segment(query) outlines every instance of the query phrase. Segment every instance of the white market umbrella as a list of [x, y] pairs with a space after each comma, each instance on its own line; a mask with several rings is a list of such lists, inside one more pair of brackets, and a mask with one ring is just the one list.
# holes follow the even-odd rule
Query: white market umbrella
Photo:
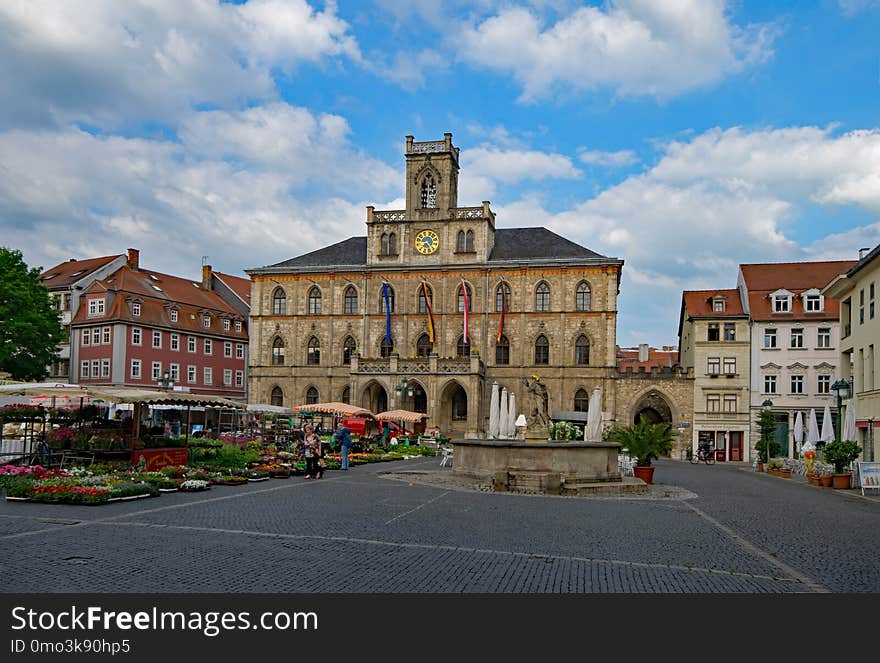
[[843, 428], [842, 439], [847, 440], [855, 441], [857, 433], [856, 430], [856, 418], [855, 403], [854, 399], [850, 399], [846, 409]]
[[516, 411], [516, 401], [514, 392], [510, 390], [508, 397], [508, 417], [505, 429], [505, 436], [513, 439], [516, 435], [516, 422], [517, 418]]
[[799, 455], [802, 449], [802, 445], [804, 430], [802, 415], [801, 411], [797, 411], [793, 429], [793, 438], [795, 445], [796, 451]]
[[508, 414], [508, 393], [506, 387], [502, 388], [500, 401], [498, 435], [495, 437], [506, 437], [506, 430]]
[[815, 410], [811, 408], [807, 426], [807, 441], [803, 448], [804, 451], [811, 450], [815, 450], [820, 438]]
[[585, 429], [585, 441], [592, 441], [596, 442], [601, 440], [602, 406], [602, 394], [601, 389], [596, 387], [591, 395], [588, 407], [588, 414], [587, 425]]
[[493, 382], [492, 386], [490, 404], [489, 429], [489, 437], [493, 439], [497, 438], [499, 433], [499, 387], [497, 383]]
[[823, 415], [823, 422], [820, 437], [819, 436], [820, 441], [827, 443], [834, 441], [834, 436], [831, 413], [830, 406], [826, 404]]

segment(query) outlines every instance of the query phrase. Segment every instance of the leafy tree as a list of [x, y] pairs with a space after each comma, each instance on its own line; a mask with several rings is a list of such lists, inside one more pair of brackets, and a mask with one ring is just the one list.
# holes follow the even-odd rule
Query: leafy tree
[[770, 458], [776, 456], [780, 451], [780, 446], [775, 434], [777, 426], [777, 422], [774, 413], [768, 410], [760, 410], [756, 421], [760, 436], [757, 449], [761, 463], [768, 463]]
[[65, 331], [60, 322], [60, 314], [53, 306], [47, 289], [39, 281], [40, 269], [28, 269], [20, 251], [0, 246], [0, 370], [9, 372], [15, 380], [39, 380], [47, 375], [49, 365], [58, 359], [58, 344], [64, 339]]

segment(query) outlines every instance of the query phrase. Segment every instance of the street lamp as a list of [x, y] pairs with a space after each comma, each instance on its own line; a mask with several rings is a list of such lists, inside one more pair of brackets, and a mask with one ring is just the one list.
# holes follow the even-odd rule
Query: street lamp
[[408, 382], [407, 378], [403, 377], [400, 384], [395, 388], [395, 392], [398, 398], [398, 401], [402, 406], [406, 399], [414, 397], [414, 389]]
[[170, 391], [174, 385], [174, 381], [171, 377], [168, 370], [166, 370], [161, 378], [157, 382], [157, 386], [162, 389], [166, 391]]
[[[765, 447], [766, 461], [769, 468], [770, 456], [770, 436], [766, 434], [763, 430], [762, 433], [765, 437]], [[765, 412], [770, 412], [773, 406], [773, 402], [768, 398], [763, 401], [762, 406], [762, 410]]]
[[831, 385], [831, 392], [835, 394], [837, 399], [837, 412], [836, 441], [841, 441], [841, 410], [842, 400], [849, 396], [849, 382], [845, 380], [841, 379]]

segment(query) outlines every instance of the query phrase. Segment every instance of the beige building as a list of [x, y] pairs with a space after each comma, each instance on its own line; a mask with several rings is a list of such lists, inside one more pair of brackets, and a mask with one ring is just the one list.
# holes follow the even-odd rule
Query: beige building
[[[515, 394], [521, 412], [526, 403], [523, 377], [539, 374], [547, 385], [549, 411], [586, 411], [592, 388], [603, 387], [606, 422], [614, 419], [615, 398], [617, 298], [623, 261], [597, 254], [544, 228], [497, 228], [489, 202], [468, 208], [458, 206], [459, 151], [448, 132], [443, 140], [422, 142], [406, 137], [406, 209], [385, 211], [366, 208], [366, 233], [274, 265], [248, 270], [252, 283], [250, 340], [249, 401], [289, 405], [342, 400], [378, 411], [399, 407], [428, 413], [429, 424], [455, 436], [482, 436], [488, 427], [488, 402], [493, 381]], [[398, 393], [402, 380], [407, 379], [408, 390]]]
[[749, 322], [736, 289], [704, 291], [684, 291], [681, 305], [679, 333], [679, 359], [683, 370], [693, 373], [693, 424], [690, 429], [692, 447], [695, 451], [700, 442], [708, 443], [715, 449], [718, 460], [737, 461], [750, 460], [753, 443], [750, 439], [749, 388], [750, 360]]
[[880, 244], [872, 250], [863, 249], [860, 253], [860, 260], [846, 272], [839, 275], [822, 290], [823, 295], [840, 299], [840, 363], [841, 377], [851, 383], [851, 398], [844, 402], [847, 407], [854, 407], [857, 431], [857, 441], [863, 448], [862, 460], [874, 460], [880, 457], [880, 440], [876, 430], [880, 427], [880, 366], [877, 353], [880, 349], [880, 313], [877, 309], [880, 281]]

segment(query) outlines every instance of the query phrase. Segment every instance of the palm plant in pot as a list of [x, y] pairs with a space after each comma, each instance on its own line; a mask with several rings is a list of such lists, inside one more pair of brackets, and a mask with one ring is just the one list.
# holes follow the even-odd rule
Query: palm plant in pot
[[621, 448], [627, 450], [628, 454], [637, 461], [633, 471], [635, 476], [643, 480], [648, 484], [653, 483], [654, 468], [651, 463], [655, 459], [670, 452], [672, 445], [673, 432], [670, 422], [652, 423], [642, 414], [638, 423], [627, 426], [620, 426], [612, 428], [605, 434], [607, 440], [621, 444]]
[[862, 449], [856, 442], [849, 440], [838, 440], [826, 444], [823, 449], [823, 454], [826, 461], [834, 466], [834, 472], [832, 482], [833, 488], [846, 489], [850, 488], [851, 478], [848, 468], [853, 461], [857, 459]]

